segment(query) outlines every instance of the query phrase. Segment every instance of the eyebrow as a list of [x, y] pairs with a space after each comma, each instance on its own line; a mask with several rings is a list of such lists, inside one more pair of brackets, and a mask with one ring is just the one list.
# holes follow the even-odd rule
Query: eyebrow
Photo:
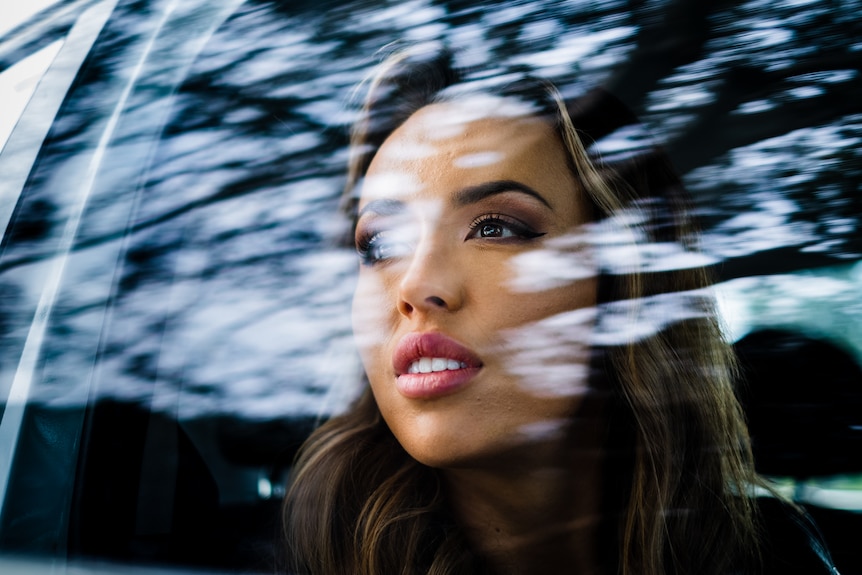
[[464, 188], [455, 193], [454, 200], [455, 205], [461, 207], [476, 203], [488, 197], [507, 192], [519, 192], [530, 196], [536, 199], [549, 208], [553, 209], [549, 202], [540, 194], [535, 190], [525, 184], [512, 180], [495, 180]]
[[390, 199], [378, 199], [370, 202], [357, 213], [355, 220], [357, 221], [362, 218], [365, 214], [370, 212], [378, 215], [385, 216], [395, 215], [404, 211], [406, 205], [402, 201]]
[[[455, 193], [453, 201], [456, 206], [462, 207], [476, 203], [486, 198], [506, 192], [518, 192], [533, 197], [549, 208], [553, 209], [549, 202], [540, 194], [528, 185], [512, 180], [495, 180], [460, 189]], [[370, 202], [358, 212], [355, 221], [360, 220], [365, 214], [372, 213], [381, 216], [397, 215], [405, 210], [405, 203], [399, 200], [387, 199], [378, 199]]]

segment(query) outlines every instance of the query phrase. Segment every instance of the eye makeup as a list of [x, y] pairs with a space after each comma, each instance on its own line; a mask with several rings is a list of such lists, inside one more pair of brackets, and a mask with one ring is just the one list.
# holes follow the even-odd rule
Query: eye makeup
[[469, 226], [470, 231], [465, 240], [474, 239], [489, 239], [523, 241], [531, 240], [546, 235], [546, 232], [538, 232], [524, 222], [516, 218], [499, 213], [486, 213], [473, 219]]

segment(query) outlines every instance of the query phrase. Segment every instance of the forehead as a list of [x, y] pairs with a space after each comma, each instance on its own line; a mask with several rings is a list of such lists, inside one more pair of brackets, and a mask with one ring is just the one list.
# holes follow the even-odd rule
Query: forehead
[[534, 115], [532, 107], [525, 103], [509, 98], [477, 95], [454, 101], [428, 105], [420, 109], [408, 118], [390, 137], [400, 139], [403, 143], [409, 140], [428, 145], [455, 145], [469, 142], [478, 143], [482, 141], [486, 142], [503, 132], [512, 131], [527, 125], [542, 126], [543, 122]]
[[487, 96], [462, 101], [433, 104], [422, 108], [412, 115], [384, 141], [369, 167], [359, 204], [380, 197], [407, 196], [413, 194], [441, 193], [491, 180], [516, 180], [546, 188], [552, 181], [563, 182], [572, 180], [562, 141], [549, 123], [533, 114], [529, 106], [514, 100]]

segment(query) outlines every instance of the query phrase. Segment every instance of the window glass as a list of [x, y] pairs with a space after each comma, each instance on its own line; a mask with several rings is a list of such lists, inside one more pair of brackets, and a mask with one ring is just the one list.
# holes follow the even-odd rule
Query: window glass
[[[270, 572], [282, 551], [279, 512], [297, 450], [314, 427], [349, 407], [366, 386], [351, 327], [351, 305], [358, 266], [356, 251], [342, 240], [352, 232], [340, 209], [349, 158], [349, 128], [361, 115], [363, 82], [392, 46], [441, 45], [451, 49], [458, 67], [486, 70], [486, 81], [527, 73], [555, 82], [565, 98], [581, 97], [596, 85], [614, 94], [641, 118], [642, 129], [612, 131], [590, 147], [608, 161], [623, 161], [657, 144], [666, 150], [690, 194], [702, 229], [696, 263], [714, 272], [726, 337], [740, 352], [742, 397], [752, 430], [756, 464], [789, 497], [806, 506], [826, 536], [841, 573], [862, 573], [862, 561], [851, 536], [862, 528], [862, 240], [859, 232], [862, 132], [859, 2], [758, 0], [712, 5], [684, 2], [601, 2], [413, 0], [406, 2], [280, 2], [273, 0], [121, 0], [117, 2], [59, 2], [12, 25], [3, 6], [0, 33], [0, 165], [9, 176], [0, 188], [0, 379], [0, 556], [27, 560], [114, 561], [126, 564]], [[652, 273], [693, 264], [665, 244], [644, 255]], [[678, 316], [656, 303], [652, 320], [662, 325]]]

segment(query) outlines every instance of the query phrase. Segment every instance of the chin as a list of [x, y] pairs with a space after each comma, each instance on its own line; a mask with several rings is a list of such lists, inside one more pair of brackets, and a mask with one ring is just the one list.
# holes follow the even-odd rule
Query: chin
[[453, 427], [447, 427], [436, 432], [432, 428], [421, 434], [413, 434], [409, 437], [396, 437], [407, 453], [421, 464], [438, 469], [489, 469], [500, 468], [504, 470], [514, 465], [522, 465], [546, 450], [548, 437], [538, 438], [529, 434], [514, 432], [510, 428], [504, 435], [498, 430], [488, 430], [487, 436], [474, 429], [462, 429], [463, 433], [453, 433]]

